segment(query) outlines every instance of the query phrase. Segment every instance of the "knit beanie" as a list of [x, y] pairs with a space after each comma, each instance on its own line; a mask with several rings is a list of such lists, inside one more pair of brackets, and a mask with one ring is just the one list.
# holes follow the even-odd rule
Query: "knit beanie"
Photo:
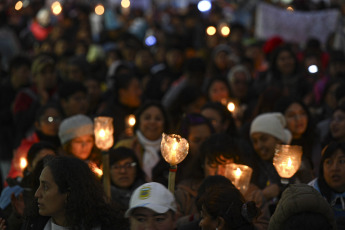
[[284, 117], [281, 113], [265, 113], [256, 117], [251, 124], [250, 131], [250, 136], [254, 133], [259, 132], [269, 134], [275, 137], [280, 140], [285, 144], [289, 144], [291, 142], [292, 136], [291, 132], [287, 129], [285, 129], [286, 123], [286, 121]]
[[67, 118], [62, 121], [59, 127], [59, 132], [58, 134], [62, 145], [69, 141], [77, 137], [85, 135], [94, 135], [93, 121], [87, 116], [85, 115], [79, 114]]

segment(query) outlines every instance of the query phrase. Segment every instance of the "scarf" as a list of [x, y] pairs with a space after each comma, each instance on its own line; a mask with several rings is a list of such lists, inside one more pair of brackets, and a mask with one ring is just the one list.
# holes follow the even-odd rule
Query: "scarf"
[[147, 178], [147, 181], [152, 181], [152, 170], [157, 163], [159, 162], [160, 158], [158, 154], [159, 149], [160, 151], [161, 138], [158, 139], [154, 141], [148, 140], [138, 129], [136, 132], [136, 136], [137, 136], [140, 143], [144, 148], [143, 161], [142, 166], [143, 170], [146, 174]]

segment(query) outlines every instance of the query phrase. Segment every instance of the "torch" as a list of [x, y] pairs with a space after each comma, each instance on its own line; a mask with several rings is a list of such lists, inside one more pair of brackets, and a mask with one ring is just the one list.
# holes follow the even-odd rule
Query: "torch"
[[162, 135], [161, 147], [161, 151], [162, 155], [166, 162], [170, 164], [169, 174], [168, 185], [168, 189], [174, 194], [175, 180], [177, 168], [177, 164], [178, 164], [184, 160], [188, 153], [189, 148], [189, 144], [186, 139], [185, 139], [178, 135], [174, 134], [172, 134], [168, 135], [164, 133]]
[[105, 192], [108, 197], [110, 197], [110, 182], [109, 161], [109, 157], [108, 150], [112, 147], [114, 142], [113, 133], [113, 118], [109, 117], [96, 117], [94, 120], [94, 124], [95, 142], [96, 146], [102, 151], [103, 173], [103, 184]]

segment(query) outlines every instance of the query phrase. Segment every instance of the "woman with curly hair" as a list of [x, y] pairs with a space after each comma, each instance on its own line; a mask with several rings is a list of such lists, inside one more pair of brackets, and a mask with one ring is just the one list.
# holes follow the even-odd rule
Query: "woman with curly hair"
[[54, 229], [69, 230], [81, 229], [86, 230], [123, 229], [127, 227], [126, 222], [123, 221], [123, 213], [119, 212], [115, 204], [110, 204], [107, 199], [102, 186], [96, 177], [89, 168], [87, 164], [80, 159], [63, 156], [56, 157], [45, 159], [44, 167], [39, 179], [40, 184], [35, 194], [35, 202], [36, 208], [34, 212], [27, 217], [22, 229], [27, 230], [31, 229], [38, 230]]

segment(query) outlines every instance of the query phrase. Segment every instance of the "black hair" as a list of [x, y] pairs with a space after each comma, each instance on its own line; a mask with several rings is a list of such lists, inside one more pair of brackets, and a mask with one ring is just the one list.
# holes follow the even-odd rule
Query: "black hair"
[[123, 213], [119, 212], [119, 210], [108, 203], [101, 182], [97, 179], [95, 174], [91, 171], [87, 163], [77, 158], [64, 156], [58, 156], [47, 160], [44, 166], [49, 168], [54, 180], [58, 187], [60, 193], [68, 193], [67, 200], [65, 207], [65, 212], [66, 222], [73, 230], [82, 228], [88, 230], [100, 225], [108, 227], [121, 226]]
[[55, 154], [57, 154], [57, 150], [55, 146], [48, 142], [44, 141], [39, 141], [41, 142], [34, 143], [30, 148], [28, 151], [27, 155], [27, 159], [28, 165], [31, 165], [34, 159], [40, 151], [44, 149], [48, 149], [52, 150]]
[[[198, 205], [197, 206], [203, 210], [204, 210], [213, 218], [222, 217], [225, 222], [225, 229], [233, 230], [238, 229], [255, 229], [253, 226], [252, 221], [258, 214], [258, 209], [253, 201], [249, 202], [246, 202], [243, 196], [240, 192], [231, 182], [229, 183], [224, 182], [220, 183], [211, 183], [207, 180], [213, 180], [214, 176], [210, 176], [203, 182], [209, 184], [204, 193], [200, 195], [197, 201]], [[218, 177], [217, 182], [221, 182]]]
[[145, 111], [150, 107], [155, 107], [159, 109], [163, 116], [164, 120], [164, 127], [163, 131], [165, 132], [169, 132], [170, 130], [170, 116], [165, 108], [160, 101], [157, 101], [153, 100], [151, 101], [147, 101], [138, 108], [135, 113], [136, 121], [135, 125], [134, 126], [134, 130], [135, 130], [139, 129], [140, 123], [140, 117], [144, 111]]
[[63, 83], [59, 86], [58, 94], [59, 96], [60, 101], [62, 99], [67, 100], [73, 95], [78, 92], [82, 92], [85, 94], [87, 94], [87, 89], [81, 82], [73, 81], [67, 81]]
[[125, 147], [117, 147], [119, 148], [111, 149], [109, 151], [109, 164], [110, 166], [114, 164], [119, 161], [130, 158], [136, 163], [136, 179], [140, 179], [144, 181], [145, 181], [145, 174], [142, 169], [140, 165], [137, 157], [135, 153], [132, 149]]
[[299, 71], [299, 65], [298, 67], [299, 62], [295, 53], [291, 47], [292, 46], [286, 45], [282, 45], [284, 46], [277, 47], [273, 52], [271, 55], [270, 62], [270, 70], [273, 74], [274, 79], [275, 78], [279, 78], [281, 75], [281, 74], [277, 66], [277, 62], [279, 54], [285, 51], [290, 53], [294, 60], [295, 64], [294, 74], [298, 73]]
[[61, 109], [57, 103], [53, 102], [48, 102], [48, 103], [38, 108], [35, 115], [35, 120], [36, 122], [40, 122], [41, 117], [42, 117], [47, 110], [52, 108], [53, 109], [57, 110], [60, 114], [62, 117], [62, 113]]
[[182, 137], [187, 139], [189, 135], [190, 129], [192, 126], [203, 125], [207, 125], [212, 133], [214, 133], [214, 129], [209, 119], [198, 113], [189, 113], [191, 114], [186, 114], [183, 118], [181, 122], [180, 128], [179, 132], [181, 136]]
[[319, 174], [318, 183], [320, 190], [321, 193], [327, 200], [330, 204], [331, 200], [332, 192], [336, 192], [326, 183], [324, 176], [324, 169], [323, 165], [326, 159], [327, 159], [333, 156], [336, 152], [336, 150], [341, 150], [344, 155], [345, 153], [345, 142], [330, 142], [322, 151], [322, 155], [320, 163]]
[[222, 82], [226, 87], [228, 91], [229, 97], [231, 94], [231, 90], [228, 82], [226, 78], [218, 76], [214, 77], [213, 77], [209, 79], [206, 85], [205, 92], [206, 95], [208, 100], [210, 100], [209, 95], [209, 91], [212, 86], [215, 82]]
[[225, 132], [230, 135], [234, 137], [238, 137], [238, 133], [234, 118], [233, 118], [232, 114], [224, 105], [219, 102], [207, 102], [202, 108], [202, 110], [208, 109], [212, 109], [217, 112], [220, 116], [221, 118], [221, 122], [224, 124], [227, 120], [229, 123], [227, 130]]

